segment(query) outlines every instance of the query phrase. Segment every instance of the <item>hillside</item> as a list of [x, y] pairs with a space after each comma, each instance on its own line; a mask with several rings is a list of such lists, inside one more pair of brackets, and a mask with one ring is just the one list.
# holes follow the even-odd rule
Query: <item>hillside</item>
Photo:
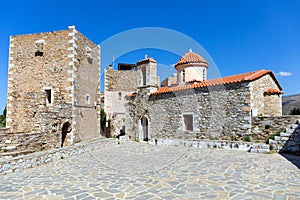
[[283, 115], [287, 115], [290, 114], [291, 110], [295, 108], [300, 108], [300, 94], [295, 94], [297, 95], [283, 96], [282, 99]]

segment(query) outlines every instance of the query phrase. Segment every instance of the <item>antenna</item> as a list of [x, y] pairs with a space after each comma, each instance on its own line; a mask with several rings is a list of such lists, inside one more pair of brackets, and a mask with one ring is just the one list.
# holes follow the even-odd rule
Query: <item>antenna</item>
[[113, 53], [112, 58], [112, 66], [114, 66], [114, 63], [115, 57]]

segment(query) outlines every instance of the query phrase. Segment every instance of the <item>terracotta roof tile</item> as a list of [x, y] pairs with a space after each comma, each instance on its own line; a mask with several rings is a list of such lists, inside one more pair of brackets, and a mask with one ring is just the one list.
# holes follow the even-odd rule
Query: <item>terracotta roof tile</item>
[[126, 97], [136, 97], [137, 95], [137, 93], [134, 93], [126, 95]]
[[284, 92], [280, 90], [274, 88], [270, 88], [268, 89], [263, 93], [268, 94], [283, 94]]
[[203, 64], [207, 65], [208, 68], [208, 63], [199, 55], [191, 51], [189, 52], [188, 52], [182, 57], [181, 58], [175, 65], [175, 68], [180, 65], [187, 64]]
[[272, 71], [268, 70], [260, 70], [258, 71], [245, 73], [243, 74], [238, 74], [236, 75], [219, 78], [209, 80], [201, 82], [200, 83], [187, 85], [175, 87], [168, 87], [170, 88], [163, 87], [156, 91], [150, 94], [153, 95], [165, 93], [177, 91], [186, 90], [195, 88], [199, 88], [212, 86], [230, 84], [234, 83], [238, 83], [250, 81], [253, 81], [267, 74], [270, 74], [278, 86], [282, 93], [282, 89], [279, 84], [275, 76]]

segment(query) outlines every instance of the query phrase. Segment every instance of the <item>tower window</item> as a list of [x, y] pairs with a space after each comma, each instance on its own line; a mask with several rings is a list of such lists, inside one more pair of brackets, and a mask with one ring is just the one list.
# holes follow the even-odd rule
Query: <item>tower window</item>
[[185, 82], [185, 70], [182, 70], [182, 81]]
[[43, 56], [44, 46], [45, 41], [43, 40], [38, 40], [36, 41], [35, 42], [35, 51], [36, 49], [35, 53], [35, 57], [39, 56]]
[[118, 95], [118, 99], [121, 100], [122, 96], [122, 92], [119, 92]]
[[207, 80], [206, 79], [206, 76], [205, 69], [203, 69], [203, 81]]
[[51, 89], [47, 89], [45, 90], [46, 94], [46, 98], [47, 104], [51, 104], [52, 102], [52, 93]]
[[35, 57], [39, 56], [43, 56], [43, 52], [37, 51], [35, 53]]
[[86, 95], [85, 99], [85, 103], [88, 104], [90, 103], [90, 96], [88, 95]]

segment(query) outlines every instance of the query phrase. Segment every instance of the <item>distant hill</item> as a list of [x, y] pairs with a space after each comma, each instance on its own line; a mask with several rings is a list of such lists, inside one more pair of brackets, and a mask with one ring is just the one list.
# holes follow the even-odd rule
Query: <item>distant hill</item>
[[289, 115], [294, 108], [300, 108], [300, 94], [295, 94], [297, 95], [283, 96], [282, 99], [282, 103], [283, 115]]

